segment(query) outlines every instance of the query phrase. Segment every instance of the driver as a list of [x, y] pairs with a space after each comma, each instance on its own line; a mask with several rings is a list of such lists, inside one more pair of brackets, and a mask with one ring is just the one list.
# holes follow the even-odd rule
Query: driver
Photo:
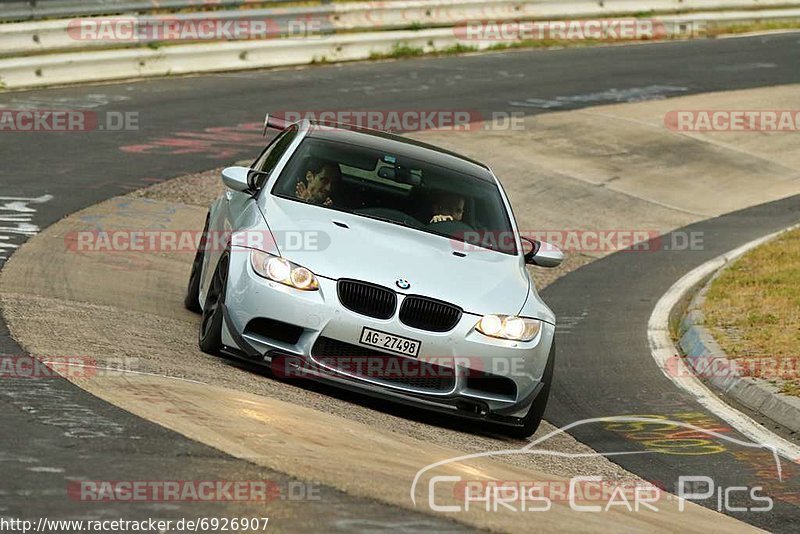
[[306, 172], [305, 181], [299, 179], [296, 186], [296, 197], [309, 203], [331, 207], [334, 203], [332, 196], [335, 196], [335, 191], [341, 179], [341, 173], [338, 165], [329, 162], [322, 164], [316, 172], [312, 167]]
[[436, 223], [448, 221], [462, 221], [465, 207], [465, 198], [459, 195], [450, 193], [444, 193], [435, 202], [433, 206], [433, 216], [429, 223]]

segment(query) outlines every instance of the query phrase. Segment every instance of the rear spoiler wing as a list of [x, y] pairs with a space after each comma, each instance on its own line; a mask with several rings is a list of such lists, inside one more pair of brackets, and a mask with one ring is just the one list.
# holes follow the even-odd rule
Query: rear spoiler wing
[[265, 117], [262, 136], [266, 136], [267, 130], [271, 128], [274, 129], [283, 130], [291, 124], [290, 122], [280, 118], [276, 117], [271, 117], [268, 112]]

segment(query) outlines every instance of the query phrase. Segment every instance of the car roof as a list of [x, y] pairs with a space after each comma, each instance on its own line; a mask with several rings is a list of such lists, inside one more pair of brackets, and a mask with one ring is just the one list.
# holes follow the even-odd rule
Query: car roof
[[308, 137], [350, 144], [366, 147], [377, 151], [416, 159], [476, 177], [495, 184], [495, 179], [489, 168], [484, 164], [443, 148], [383, 131], [370, 129], [347, 124], [319, 121], [309, 121]]

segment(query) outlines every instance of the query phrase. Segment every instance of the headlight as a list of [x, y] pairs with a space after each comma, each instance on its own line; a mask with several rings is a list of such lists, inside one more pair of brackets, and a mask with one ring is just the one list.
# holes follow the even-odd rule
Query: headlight
[[496, 315], [491, 314], [483, 316], [476, 325], [475, 329], [487, 336], [504, 339], [523, 341], [530, 341], [537, 335], [541, 327], [541, 323], [538, 319], [522, 318], [516, 316]]
[[251, 250], [250, 255], [251, 264], [255, 272], [262, 277], [302, 290], [317, 290], [319, 287], [318, 282], [314, 274], [306, 268], [295, 264], [283, 258], [275, 256], [256, 250]]

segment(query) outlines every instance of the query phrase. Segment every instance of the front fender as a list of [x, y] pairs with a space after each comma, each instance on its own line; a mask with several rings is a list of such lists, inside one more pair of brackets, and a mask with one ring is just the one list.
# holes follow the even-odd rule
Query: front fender
[[518, 315], [524, 317], [536, 318], [555, 326], [556, 322], [556, 318], [554, 313], [541, 298], [532, 283], [529, 290], [528, 297]]

